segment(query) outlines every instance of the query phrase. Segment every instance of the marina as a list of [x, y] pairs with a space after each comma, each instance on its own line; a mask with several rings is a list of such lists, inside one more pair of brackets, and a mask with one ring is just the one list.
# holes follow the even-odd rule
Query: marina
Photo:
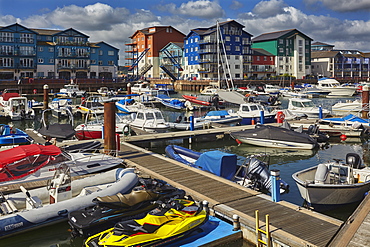
[[[238, 215], [241, 228], [240, 232], [233, 234], [221, 241], [227, 244], [236, 241], [242, 246], [247, 246], [249, 242], [254, 242], [256, 237], [255, 213], [257, 209], [260, 215], [260, 226], [265, 229], [264, 215], [270, 215], [270, 227], [272, 243], [277, 246], [287, 245], [292, 246], [327, 246], [331, 244], [331, 240], [337, 238], [337, 231], [343, 231], [341, 227], [351, 214], [358, 204], [339, 216], [333, 211], [322, 214], [304, 206], [292, 179], [289, 175], [294, 172], [285, 170], [285, 165], [290, 166], [294, 164], [296, 171], [304, 168], [301, 163], [308, 167], [313, 160], [331, 159], [330, 153], [343, 153], [342, 148], [361, 153], [366, 164], [367, 150], [359, 147], [363, 141], [359, 138], [353, 142], [341, 142], [338, 136], [331, 141], [328, 149], [294, 151], [290, 150], [283, 150], [279, 152], [275, 149], [251, 146], [247, 144], [238, 145], [230, 136], [230, 132], [246, 129], [254, 129], [253, 125], [230, 126], [222, 124], [213, 124], [200, 130], [174, 131], [168, 131], [164, 133], [148, 133], [132, 126], [137, 135], [122, 135], [118, 154], [126, 163], [130, 167], [134, 167], [141, 175], [162, 179], [172, 185], [185, 190], [190, 195], [200, 201], [207, 200], [213, 215], [232, 224], [234, 215]], [[249, 189], [217, 176], [182, 164], [164, 156], [164, 147], [169, 143], [176, 143], [200, 151], [219, 150], [238, 154], [238, 164], [248, 155], [259, 153], [270, 153], [269, 164], [269, 169], [279, 169], [282, 178], [290, 184], [290, 192], [281, 195], [281, 201], [273, 202], [271, 196]], [[14, 126], [33, 126], [25, 132], [36, 141], [41, 144], [45, 139], [30, 130], [37, 128], [37, 119], [32, 122], [14, 122]], [[173, 121], [184, 112], [166, 110], [162, 109], [165, 120]], [[67, 246], [81, 246], [81, 239], [70, 239]], [[362, 221], [366, 214], [363, 212], [357, 213], [356, 224], [360, 227], [357, 222]], [[297, 120], [290, 123], [300, 123], [311, 124], [315, 121], [303, 120]], [[16, 237], [2, 240], [11, 243], [16, 243]], [[83, 123], [83, 119], [75, 118], [75, 124]], [[361, 233], [356, 233], [352, 226], [351, 231], [352, 235]], [[66, 225], [58, 224], [60, 229], [64, 229]], [[204, 115], [200, 110], [193, 113]], [[270, 125], [279, 126], [278, 122]], [[349, 232], [343, 235], [349, 236]], [[103, 143], [103, 139], [98, 139]]]

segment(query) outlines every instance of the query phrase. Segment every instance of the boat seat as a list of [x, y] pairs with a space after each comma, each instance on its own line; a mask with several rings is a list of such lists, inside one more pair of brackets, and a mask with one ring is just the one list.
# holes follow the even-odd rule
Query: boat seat
[[319, 164], [316, 171], [315, 176], [315, 180], [314, 178], [315, 183], [319, 184], [323, 184], [328, 182], [328, 180], [329, 168], [324, 164]]
[[128, 208], [145, 201], [154, 200], [158, 198], [159, 194], [157, 194], [150, 190], [133, 190], [131, 193], [127, 194], [118, 193], [114, 195], [111, 196], [97, 197], [92, 201], [96, 203], [97, 203], [101, 206], [105, 206], [111, 208]]

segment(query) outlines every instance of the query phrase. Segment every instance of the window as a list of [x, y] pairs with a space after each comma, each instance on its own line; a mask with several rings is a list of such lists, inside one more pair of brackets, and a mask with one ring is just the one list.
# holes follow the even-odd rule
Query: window
[[235, 38], [235, 42], [240, 42], [240, 37], [236, 36]]
[[99, 60], [99, 64], [98, 62], [99, 65], [103, 65], [103, 61]]
[[240, 46], [235, 46], [235, 51], [240, 51]]
[[264, 57], [264, 61], [267, 61], [267, 57], [265, 55]]
[[91, 53], [95, 54], [96, 53], [96, 49], [91, 49]]
[[235, 69], [240, 69], [240, 65], [238, 64], [236, 64], [235, 67]]
[[279, 39], [279, 44], [284, 44], [284, 39]]
[[48, 36], [47, 35], [46, 40], [51, 41], [52, 40], [52, 36]]
[[9, 32], [0, 32], [0, 42], [14, 42], [14, 34]]
[[91, 60], [91, 64], [96, 64], [96, 60]]
[[299, 47], [300, 46], [304, 45], [303, 44], [303, 40], [298, 40]]
[[52, 64], [54, 64], [54, 59], [49, 59], [49, 63]]
[[114, 54], [114, 51], [110, 51], [112, 50], [108, 51], [108, 55], [111, 56], [115, 55]]
[[101, 50], [99, 50], [99, 55], [102, 56], [103, 55], [103, 51]]
[[54, 52], [54, 48], [52, 47], [50, 47], [48, 48], [49, 52]]
[[20, 58], [19, 62], [20, 66], [20, 67], [27, 68], [34, 67], [34, 60], [29, 58]]
[[284, 51], [284, 49], [283, 48], [279, 48], [279, 53], [283, 53]]
[[114, 65], [114, 61], [108, 61], [108, 65]]
[[44, 63], [44, 59], [43, 58], [39, 58], [38, 61], [38, 63]]
[[231, 50], [231, 47], [230, 46], [226, 46], [226, 50], [229, 51]]
[[235, 56], [235, 60], [239, 60], [240, 58], [240, 56]]
[[38, 47], [38, 51], [41, 52], [43, 52], [43, 47]]
[[230, 36], [225, 36], [225, 41], [230, 41], [230, 39], [231, 41]]

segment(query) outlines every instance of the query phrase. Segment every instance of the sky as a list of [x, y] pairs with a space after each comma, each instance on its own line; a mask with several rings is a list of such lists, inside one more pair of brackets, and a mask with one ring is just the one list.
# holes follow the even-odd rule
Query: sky
[[125, 44], [130, 42], [129, 37], [137, 30], [153, 26], [171, 26], [178, 30], [186, 35], [194, 28], [214, 26], [219, 21], [235, 20], [245, 26], [244, 30], [256, 37], [262, 33], [293, 29], [297, 29], [314, 40], [334, 45], [336, 49], [352, 49], [370, 53], [370, 0], [227, 0], [105, 0], [99, 1], [81, 0], [0, 0], [0, 27], [18, 23], [29, 28], [56, 29], [61, 30], [73, 28], [89, 36], [91, 42], [104, 41], [120, 49], [120, 66], [125, 64], [124, 58]]

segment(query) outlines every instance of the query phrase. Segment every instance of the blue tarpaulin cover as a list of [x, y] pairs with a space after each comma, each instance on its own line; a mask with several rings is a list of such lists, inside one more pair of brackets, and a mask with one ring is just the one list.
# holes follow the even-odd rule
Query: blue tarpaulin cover
[[203, 170], [208, 171], [216, 175], [223, 177], [227, 179], [232, 179], [237, 169], [237, 156], [234, 154], [225, 153], [217, 150], [213, 151], [209, 151], [204, 153], [200, 155], [199, 159], [195, 162], [195, 166], [199, 167]]

